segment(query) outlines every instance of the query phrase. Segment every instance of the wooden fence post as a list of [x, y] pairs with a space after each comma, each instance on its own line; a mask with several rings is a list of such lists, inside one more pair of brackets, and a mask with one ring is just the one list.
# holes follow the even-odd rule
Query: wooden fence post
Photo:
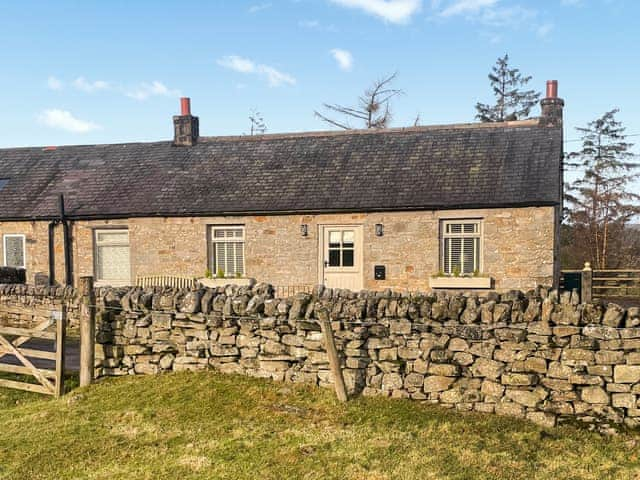
[[325, 310], [318, 310], [317, 313], [322, 332], [323, 334], [331, 370], [334, 380], [335, 389], [337, 397], [340, 402], [346, 402], [348, 399], [342, 371], [331, 324], [328, 314]]
[[592, 278], [593, 272], [591, 267], [590, 262], [585, 262], [581, 277], [581, 299], [582, 303], [589, 303], [593, 300], [592, 291]]
[[86, 386], [92, 383], [94, 377], [95, 345], [95, 294], [93, 288], [93, 277], [90, 276], [80, 277], [80, 289], [82, 297], [80, 307], [80, 387]]
[[65, 354], [65, 342], [67, 313], [66, 312], [66, 306], [63, 302], [60, 312], [56, 319], [56, 349], [55, 353], [56, 357], [55, 362], [55, 396], [58, 397], [64, 395]]

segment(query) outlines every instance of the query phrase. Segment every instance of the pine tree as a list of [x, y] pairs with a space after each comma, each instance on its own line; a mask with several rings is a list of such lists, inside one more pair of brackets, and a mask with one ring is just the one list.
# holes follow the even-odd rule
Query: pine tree
[[572, 235], [576, 242], [576, 253], [584, 256], [586, 261], [590, 261], [599, 269], [618, 267], [629, 255], [629, 249], [637, 249], [637, 242], [632, 242], [635, 236], [628, 231], [630, 221], [640, 214], [640, 195], [634, 192], [633, 182], [640, 178], [640, 164], [631, 151], [632, 144], [626, 142], [625, 129], [615, 116], [619, 109], [613, 109], [583, 127], [576, 129], [581, 133], [582, 149], [568, 155], [569, 165], [580, 168], [582, 176], [568, 185], [565, 197], [569, 206], [567, 218], [573, 231]]
[[476, 118], [483, 122], [499, 122], [523, 119], [528, 117], [532, 108], [538, 103], [541, 94], [533, 90], [520, 90], [531, 81], [531, 76], [523, 76], [517, 68], [509, 68], [509, 58], [507, 54], [502, 58], [498, 58], [496, 64], [492, 67], [492, 71], [488, 76], [496, 101], [494, 105], [485, 104], [478, 102], [475, 107], [478, 112]]
[[253, 136], [254, 135], [262, 135], [266, 133], [267, 129], [266, 124], [260, 112], [256, 110], [252, 110], [249, 115], [250, 127], [250, 131], [249, 135]]

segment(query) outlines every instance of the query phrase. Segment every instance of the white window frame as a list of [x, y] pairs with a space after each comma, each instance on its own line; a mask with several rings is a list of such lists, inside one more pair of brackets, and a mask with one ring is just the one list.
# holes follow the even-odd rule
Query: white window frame
[[[441, 270], [447, 275], [453, 275], [453, 268], [449, 268], [445, 263], [445, 239], [450, 238], [478, 238], [479, 240], [477, 267], [478, 272], [483, 272], [483, 254], [484, 244], [483, 223], [482, 219], [463, 218], [453, 219], [442, 220], [440, 226], [441, 231], [440, 238], [440, 260]], [[471, 224], [477, 225], [477, 232], [471, 233], [447, 233], [447, 227], [451, 225], [456, 225], [458, 224], [462, 225]], [[461, 255], [461, 262], [464, 266], [464, 248], [462, 248]], [[461, 275], [472, 275], [473, 272], [461, 272]], [[451, 265], [451, 250], [449, 253], [449, 262]], [[448, 243], [451, 247], [451, 242]]]
[[22, 240], [23, 256], [23, 265], [19, 266], [13, 266], [16, 268], [26, 269], [27, 260], [26, 241], [26, 235], [22, 234], [3, 234], [3, 265], [7, 267], [7, 247], [6, 242], [8, 238], [19, 238]]
[[[216, 253], [216, 243], [242, 243], [242, 277], [246, 277], [246, 231], [244, 225], [236, 225], [231, 224], [227, 225], [209, 225], [210, 247], [210, 253], [209, 264], [211, 268], [212, 277], [217, 277], [218, 263]], [[215, 232], [217, 231], [232, 230], [242, 230], [242, 237], [229, 237], [215, 238]], [[225, 273], [225, 278], [233, 278], [235, 274], [229, 276], [227, 270], [223, 269]]]
[[[94, 274], [96, 282], [96, 285], [123, 286], [127, 286], [127, 284], [131, 284], [132, 275], [131, 274], [131, 253], [129, 232], [129, 228], [98, 228], [93, 230], [93, 238], [94, 248], [93, 252], [94, 260]], [[98, 278], [99, 267], [98, 266], [98, 248], [102, 246], [125, 246], [129, 248], [129, 278], [121, 281], [116, 280], [115, 282], [110, 279], [104, 279]], [[126, 245], [121, 242], [99, 242], [98, 238], [101, 233], [127, 233], [127, 241]]]

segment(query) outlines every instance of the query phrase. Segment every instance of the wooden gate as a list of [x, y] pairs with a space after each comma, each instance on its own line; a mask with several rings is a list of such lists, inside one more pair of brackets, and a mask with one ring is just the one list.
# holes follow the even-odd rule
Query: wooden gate
[[[38, 383], [30, 383], [0, 378], [0, 387], [5, 387], [58, 396], [64, 394], [64, 343], [66, 324], [66, 314], [64, 306], [61, 311], [52, 311], [51, 317], [30, 329], [5, 326], [0, 326], [0, 372], [33, 376]], [[54, 343], [51, 349], [45, 342], [44, 349], [22, 347], [34, 338]], [[38, 368], [31, 359], [42, 359], [54, 363], [54, 369]], [[6, 356], [13, 356], [17, 361], [12, 364], [6, 362]]]
[[623, 298], [636, 298], [640, 299], [640, 270], [593, 270], [592, 279], [593, 298], [606, 298], [610, 299]]
[[594, 299], [617, 300], [623, 301], [627, 299], [633, 301], [640, 300], [640, 270], [593, 270], [589, 262], [586, 262], [582, 270], [563, 271], [561, 275], [561, 281], [560, 286], [561, 290], [570, 291], [574, 288], [580, 292], [580, 297], [583, 302], [590, 302]]

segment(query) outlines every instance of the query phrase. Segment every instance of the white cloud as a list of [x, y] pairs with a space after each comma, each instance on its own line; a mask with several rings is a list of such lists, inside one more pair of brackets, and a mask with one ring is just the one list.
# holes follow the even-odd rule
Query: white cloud
[[[514, 29], [526, 29], [534, 32], [538, 35], [545, 35], [549, 33], [553, 24], [549, 22], [543, 23], [537, 20], [540, 14], [537, 10], [516, 4], [505, 5], [499, 0], [454, 0], [449, 2], [439, 11], [438, 16], [442, 18], [463, 17], [466, 21], [497, 29], [509, 28]], [[440, 7], [441, 2], [435, 4]]]
[[248, 12], [252, 14], [256, 13], [258, 12], [269, 8], [272, 7], [272, 3], [269, 2], [267, 3], [256, 4], [249, 7]]
[[511, 7], [497, 8], [489, 8], [483, 11], [481, 15], [479, 16], [478, 21], [485, 25], [498, 28], [509, 27], [515, 28], [525, 24], [531, 24], [531, 22], [537, 15], [536, 11], [516, 5]]
[[338, 64], [341, 69], [345, 71], [351, 71], [353, 64], [353, 56], [349, 51], [341, 49], [336, 48], [329, 51], [334, 58]]
[[82, 75], [73, 81], [73, 86], [77, 89], [83, 91], [87, 93], [92, 93], [96, 91], [109, 89], [110, 87], [109, 83], [105, 81], [98, 80], [91, 82], [87, 81]]
[[144, 101], [153, 96], [176, 97], [180, 97], [180, 91], [176, 89], [171, 89], [159, 81], [153, 81], [150, 83], [141, 83], [139, 86], [132, 90], [125, 92], [125, 95], [136, 100]]
[[[437, 19], [444, 20], [450, 20], [454, 18], [461, 18], [468, 22], [484, 27], [481, 35], [491, 43], [499, 43], [502, 39], [502, 35], [507, 28], [518, 32], [527, 31], [542, 39], [547, 39], [554, 28], [553, 22], [547, 20], [547, 16], [532, 7], [527, 2], [526, 7], [516, 3], [503, 0], [432, 0], [431, 5]], [[582, 0], [560, 0], [568, 2], [576, 3]]]
[[256, 69], [254, 62], [248, 59], [234, 55], [233, 55], [223, 57], [217, 61], [218, 65], [241, 73], [255, 73]]
[[286, 73], [280, 71], [273, 67], [262, 64], [257, 64], [251, 60], [246, 58], [234, 55], [230, 55], [221, 58], [217, 60], [218, 65], [237, 72], [245, 74], [254, 74], [266, 77], [269, 87], [277, 87], [285, 84], [296, 85], [296, 79], [292, 76]]
[[52, 76], [49, 76], [47, 80], [47, 87], [51, 90], [56, 90], [54, 91], [61, 90], [63, 87], [63, 82], [56, 77]]
[[296, 79], [288, 74], [281, 72], [274, 68], [269, 66], [263, 65], [258, 65], [258, 71], [266, 76], [268, 80], [269, 86], [276, 87], [286, 83], [290, 85], [295, 85]]
[[421, 9], [422, 5], [422, 0], [329, 0], [333, 3], [346, 7], [359, 9], [367, 13], [378, 17], [388, 22], [399, 24], [407, 23], [413, 15]]
[[477, 13], [486, 8], [491, 7], [498, 3], [498, 0], [456, 0], [440, 12], [440, 16], [447, 17], [463, 14], [470, 14]]
[[63, 130], [74, 133], [85, 133], [96, 130], [101, 129], [101, 127], [93, 122], [81, 120], [73, 116], [71, 112], [59, 109], [48, 109], [50, 110], [45, 110], [38, 115], [38, 122], [49, 127]]

